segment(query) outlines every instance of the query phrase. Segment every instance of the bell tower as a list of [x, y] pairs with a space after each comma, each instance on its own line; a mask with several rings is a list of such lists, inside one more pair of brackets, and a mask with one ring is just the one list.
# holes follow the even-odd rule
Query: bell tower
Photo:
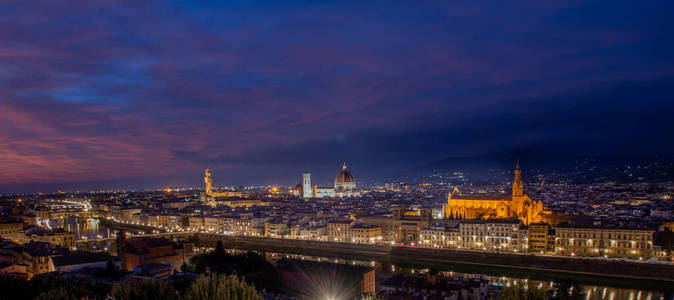
[[302, 198], [308, 199], [313, 197], [313, 189], [311, 183], [311, 174], [309, 173], [303, 173], [302, 176]]
[[520, 197], [524, 196], [522, 179], [521, 178], [521, 171], [519, 163], [519, 159], [516, 164], [516, 168], [514, 172], [514, 178], [512, 190], [512, 197]]
[[212, 186], [213, 180], [212, 173], [210, 169], [206, 169], [205, 174], [204, 180], [206, 187], [206, 194], [210, 195], [212, 192]]

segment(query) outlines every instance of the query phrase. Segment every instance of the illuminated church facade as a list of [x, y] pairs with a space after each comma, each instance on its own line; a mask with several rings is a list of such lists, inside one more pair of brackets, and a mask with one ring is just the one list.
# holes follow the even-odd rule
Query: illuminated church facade
[[543, 205], [541, 201], [530, 199], [524, 192], [524, 188], [521, 177], [521, 170], [518, 161], [514, 173], [514, 177], [511, 196], [505, 196], [465, 195], [453, 195], [451, 191], [448, 195], [448, 201], [443, 207], [445, 218], [450, 219], [479, 219], [502, 218], [515, 218], [519, 219], [526, 225], [543, 221]]

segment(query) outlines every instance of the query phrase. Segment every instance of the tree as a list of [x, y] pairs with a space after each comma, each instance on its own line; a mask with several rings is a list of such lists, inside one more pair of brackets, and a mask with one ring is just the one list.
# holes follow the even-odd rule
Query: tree
[[128, 280], [120, 284], [113, 287], [111, 294], [116, 299], [127, 299], [132, 300], [136, 299], [141, 300], [146, 299], [150, 300], [154, 299], [158, 300], [163, 299], [178, 299], [177, 293], [170, 283], [164, 280], [157, 280], [142, 279], [138, 280]]
[[119, 273], [116, 267], [112, 261], [110, 260], [108, 260], [108, 261], [105, 268], [104, 273], [106, 277], [112, 280], [118, 280], [119, 278]]
[[193, 263], [189, 263], [185, 261], [184, 261], [181, 266], [181, 271], [184, 272], [191, 273], [195, 273], [196, 271], [196, 267]]
[[185, 293], [183, 299], [188, 300], [206, 299], [211, 300], [262, 300], [261, 296], [256, 291], [254, 286], [249, 284], [235, 276], [229, 276], [216, 274], [212, 274], [209, 276], [203, 276], [199, 278], [193, 283], [189, 287]]
[[223, 244], [221, 240], [218, 240], [214, 253], [215, 256], [217, 257], [221, 257], [225, 255], [226, 255]]

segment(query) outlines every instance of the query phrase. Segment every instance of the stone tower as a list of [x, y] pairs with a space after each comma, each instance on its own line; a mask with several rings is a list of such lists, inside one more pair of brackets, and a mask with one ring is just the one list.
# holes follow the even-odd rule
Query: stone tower
[[210, 169], [206, 169], [205, 174], [204, 180], [206, 185], [206, 194], [211, 194], [212, 192], [212, 186], [213, 180], [212, 173]]
[[313, 196], [313, 189], [311, 183], [311, 174], [309, 173], [304, 173], [302, 176], [302, 197], [305, 198], [312, 198]]
[[516, 168], [514, 172], [514, 178], [512, 192], [512, 197], [522, 197], [524, 196], [523, 185], [521, 177], [521, 171], [519, 163], [519, 161], [517, 161]]

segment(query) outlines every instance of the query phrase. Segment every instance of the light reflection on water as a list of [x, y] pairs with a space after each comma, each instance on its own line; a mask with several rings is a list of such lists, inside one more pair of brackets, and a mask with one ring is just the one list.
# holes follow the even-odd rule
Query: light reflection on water
[[[408, 273], [412, 274], [419, 273], [423, 274], [429, 271], [429, 268], [421, 269], [409, 268], [376, 261], [368, 261], [352, 259], [336, 258], [291, 254], [263, 252], [253, 251], [265, 255], [268, 261], [274, 264], [283, 258], [292, 259], [317, 261], [358, 266], [372, 267], [376, 268], [377, 276], [383, 278], [391, 275]], [[650, 300], [665, 299], [665, 295], [658, 291], [632, 289], [593, 285], [578, 283], [582, 289], [583, 298], [587, 300]], [[549, 290], [553, 289], [557, 283], [553, 281], [545, 280], [539, 280], [519, 277], [505, 276], [499, 276], [461, 272], [456, 272], [452, 270], [438, 270], [444, 275], [451, 278], [456, 275], [467, 278], [480, 277], [488, 280], [492, 286], [503, 287], [515, 286], [521, 284], [529, 288], [533, 288]], [[231, 254], [245, 253], [245, 250], [229, 249], [226, 251]], [[205, 251], [212, 249], [202, 249]]]
[[113, 236], [113, 232], [108, 228], [99, 225], [99, 220], [91, 218], [87, 219], [75, 218], [70, 219], [50, 220], [49, 223], [52, 228], [61, 228], [74, 234], [74, 240], [81, 240], [105, 239]]

